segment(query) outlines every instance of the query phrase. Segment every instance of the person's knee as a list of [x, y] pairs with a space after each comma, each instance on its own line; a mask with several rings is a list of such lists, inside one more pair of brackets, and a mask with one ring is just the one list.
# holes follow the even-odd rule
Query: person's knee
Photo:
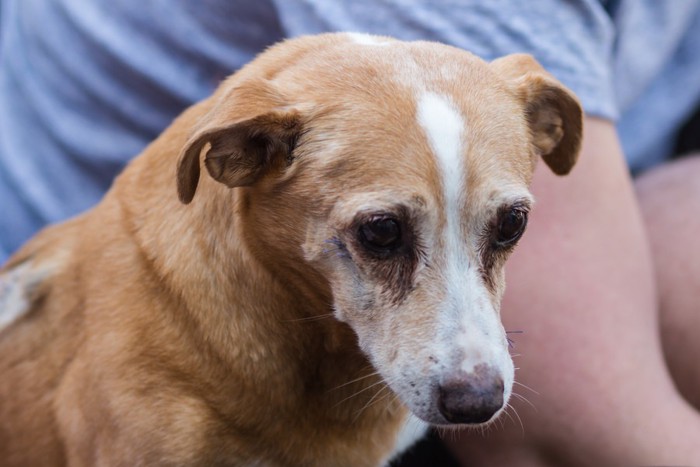
[[700, 174], [700, 154], [674, 161], [650, 170], [639, 177], [635, 182], [640, 207], [652, 247], [653, 253], [657, 260], [665, 260], [658, 257], [660, 252], [665, 252], [669, 249], [674, 250], [693, 244], [700, 225], [700, 217], [695, 215], [700, 208], [700, 185], [698, 181]]
[[642, 208], [654, 207], [664, 205], [668, 199], [685, 195], [690, 192], [700, 192], [700, 186], [697, 182], [697, 178], [700, 173], [700, 153], [694, 153], [682, 158], [660, 165], [641, 174], [635, 181], [635, 186]]

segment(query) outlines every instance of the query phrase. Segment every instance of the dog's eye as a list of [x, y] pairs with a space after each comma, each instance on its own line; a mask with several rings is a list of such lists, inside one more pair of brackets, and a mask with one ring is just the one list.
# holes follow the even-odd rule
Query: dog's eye
[[501, 210], [498, 215], [495, 239], [495, 243], [497, 247], [505, 247], [510, 245], [517, 241], [524, 232], [527, 222], [527, 211], [519, 207], [512, 207], [512, 208]]
[[360, 226], [358, 234], [361, 244], [365, 247], [376, 252], [387, 253], [399, 247], [401, 243], [401, 228], [399, 223], [396, 219], [385, 217], [378, 217], [371, 219]]

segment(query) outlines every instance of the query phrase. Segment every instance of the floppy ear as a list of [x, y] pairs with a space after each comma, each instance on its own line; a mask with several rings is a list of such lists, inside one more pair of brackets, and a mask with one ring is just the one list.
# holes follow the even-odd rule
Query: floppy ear
[[567, 175], [577, 160], [581, 145], [583, 118], [582, 109], [575, 95], [545, 71], [529, 54], [514, 54], [492, 61], [491, 65], [500, 76], [504, 78], [513, 89], [524, 106], [535, 152], [540, 155], [553, 172], [559, 175]]
[[283, 163], [290, 157], [302, 128], [302, 117], [296, 110], [290, 111], [273, 111], [225, 126], [207, 127], [197, 132], [187, 143], [181, 153], [177, 170], [177, 183], [179, 200], [185, 204], [189, 203], [193, 198], [197, 187], [200, 174], [200, 158], [204, 152], [204, 164], [211, 177], [229, 187], [246, 186], [253, 184], [261, 174], [278, 163]]

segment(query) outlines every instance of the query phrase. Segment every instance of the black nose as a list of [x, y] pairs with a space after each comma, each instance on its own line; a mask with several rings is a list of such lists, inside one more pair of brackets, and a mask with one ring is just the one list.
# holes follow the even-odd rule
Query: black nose
[[495, 413], [503, 407], [504, 384], [502, 378], [493, 368], [482, 365], [477, 365], [472, 373], [460, 372], [445, 380], [439, 387], [439, 398], [438, 405], [440, 413], [451, 423], [472, 424], [484, 423], [491, 419]]

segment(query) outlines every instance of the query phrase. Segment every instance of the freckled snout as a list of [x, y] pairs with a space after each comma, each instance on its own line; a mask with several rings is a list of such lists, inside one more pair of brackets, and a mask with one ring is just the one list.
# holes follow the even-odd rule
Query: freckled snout
[[500, 373], [491, 367], [483, 365], [477, 365], [471, 373], [460, 371], [445, 379], [438, 387], [438, 409], [445, 419], [451, 423], [475, 424], [487, 422], [503, 407], [504, 399], [504, 383]]

